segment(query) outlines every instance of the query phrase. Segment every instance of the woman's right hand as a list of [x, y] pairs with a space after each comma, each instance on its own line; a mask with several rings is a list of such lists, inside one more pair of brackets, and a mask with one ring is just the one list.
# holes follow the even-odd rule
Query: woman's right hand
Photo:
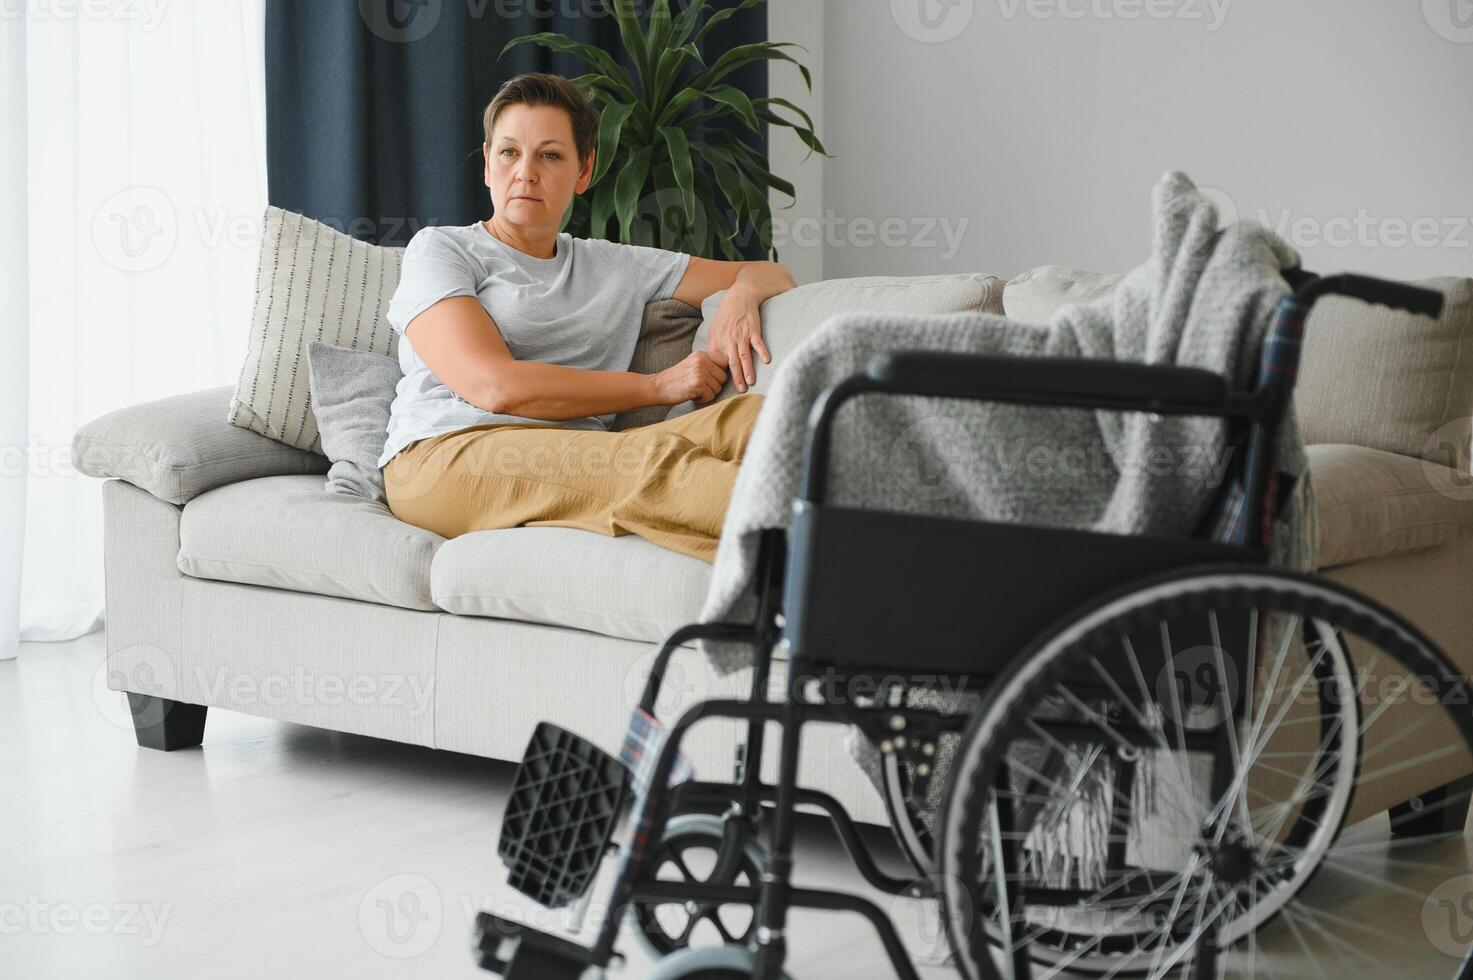
[[656, 404], [674, 406], [693, 399], [700, 405], [709, 402], [717, 396], [726, 382], [728, 371], [709, 351], [695, 351], [678, 364], [652, 376], [657, 398]]

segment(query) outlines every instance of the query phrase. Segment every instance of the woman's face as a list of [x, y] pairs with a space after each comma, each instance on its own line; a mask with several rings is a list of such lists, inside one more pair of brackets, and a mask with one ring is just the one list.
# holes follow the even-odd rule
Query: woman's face
[[491, 195], [498, 221], [508, 225], [556, 232], [574, 195], [586, 190], [593, 171], [593, 154], [579, 166], [569, 114], [558, 107], [515, 104], [503, 109], [496, 121], [491, 143], [485, 146], [485, 181]]

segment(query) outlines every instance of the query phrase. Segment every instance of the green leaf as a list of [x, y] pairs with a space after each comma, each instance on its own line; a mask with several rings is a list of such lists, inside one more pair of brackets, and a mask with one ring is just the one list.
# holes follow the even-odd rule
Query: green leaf
[[619, 173], [615, 185], [615, 209], [619, 219], [621, 240], [628, 242], [637, 205], [649, 173], [653, 149], [650, 145], [637, 149], [632, 159]]
[[708, 88], [715, 82], [741, 67], [761, 60], [783, 60], [791, 62], [799, 67], [811, 92], [811, 76], [808, 69], [791, 56], [779, 49], [786, 46], [804, 47], [793, 42], [760, 42], [735, 47], [724, 53], [708, 68], [690, 82], [693, 87]]
[[731, 107], [736, 110], [748, 127], [755, 132], [760, 132], [758, 120], [752, 101], [744, 92], [734, 86], [728, 85], [722, 85], [711, 89], [706, 93], [707, 97], [717, 102]]
[[[727, 161], [712, 158], [709, 162], [715, 174], [719, 186], [726, 199], [736, 212], [740, 221], [746, 212], [746, 198], [740, 182], [740, 177], [735, 167]], [[720, 209], [724, 212], [725, 208]]]
[[615, 210], [615, 181], [606, 179], [594, 190], [590, 213], [590, 237], [604, 238], [607, 233], [608, 222]]
[[506, 44], [498, 57], [503, 56], [511, 48], [526, 43], [536, 44], [558, 52], [570, 54], [597, 68], [631, 101], [638, 101], [638, 96], [633, 87], [633, 81], [625, 70], [606, 52], [594, 46], [577, 42], [563, 34], [549, 32], [522, 36], [514, 39]]
[[650, 98], [650, 105], [659, 106], [664, 102], [667, 92], [673, 85], [682, 66], [693, 57], [699, 60], [699, 53], [693, 44], [670, 49], [661, 55], [656, 73], [654, 91]]
[[809, 147], [810, 153], [817, 152], [828, 155], [821, 143], [810, 129], [788, 120], [781, 118], [766, 110], [757, 110], [760, 117], [771, 124], [785, 126], [792, 128], [803, 142]]
[[686, 135], [681, 129], [674, 127], [661, 127], [661, 132], [670, 151], [671, 163], [676, 181], [681, 191], [683, 208], [685, 212], [687, 222], [694, 222], [696, 213], [693, 168], [690, 151]]
[[791, 183], [776, 176], [767, 171], [765, 161], [759, 159], [751, 149], [738, 142], [734, 142], [733, 147], [736, 152], [739, 160], [746, 171], [750, 172], [752, 176], [766, 186], [775, 189], [791, 198], [796, 202], [796, 196]]
[[612, 5], [623, 44], [636, 65], [636, 71], [642, 90], [648, 95], [652, 78], [651, 58], [645, 35], [640, 26], [633, 0], [605, 0], [606, 4]]
[[705, 93], [698, 89], [690, 88], [685, 88], [675, 95], [660, 113], [658, 120], [658, 125], [664, 125], [673, 121], [675, 117], [689, 105], [704, 97]]
[[811, 116], [804, 110], [787, 99], [779, 97], [764, 97], [753, 100], [754, 106], [780, 105], [798, 114], [803, 120], [808, 129], [812, 130], [815, 128]]
[[763, 0], [744, 0], [734, 7], [718, 10], [695, 36], [694, 40], [699, 43], [713, 27], [740, 11], [754, 6]]
[[602, 114], [598, 136], [595, 169], [592, 179], [593, 184], [599, 182], [610, 167], [618, 147], [625, 122], [633, 111], [635, 106], [629, 104], [609, 106]]
[[668, 49], [670, 36], [673, 26], [669, 4], [669, 0], [655, 0], [649, 14], [648, 47], [650, 59], [653, 63], [655, 55]]
[[689, 6], [675, 19], [669, 44], [673, 46], [681, 46], [691, 40], [690, 35], [707, 5], [706, 0], [690, 0]]

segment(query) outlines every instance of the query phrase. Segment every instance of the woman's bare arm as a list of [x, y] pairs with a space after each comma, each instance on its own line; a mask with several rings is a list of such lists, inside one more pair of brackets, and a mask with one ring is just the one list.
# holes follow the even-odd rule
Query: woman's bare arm
[[629, 372], [587, 370], [514, 358], [484, 307], [474, 297], [460, 296], [440, 301], [416, 317], [405, 329], [415, 350], [433, 374], [464, 400], [486, 411], [552, 421], [562, 421], [620, 412], [650, 405], [674, 405], [687, 400], [708, 401], [717, 395], [725, 381], [726, 369], [704, 352], [697, 352], [669, 370], [652, 376]]

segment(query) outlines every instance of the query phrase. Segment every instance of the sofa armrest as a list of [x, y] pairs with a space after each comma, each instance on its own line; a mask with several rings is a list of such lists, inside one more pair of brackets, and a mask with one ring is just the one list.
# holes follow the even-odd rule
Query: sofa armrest
[[131, 406], [102, 416], [80, 427], [72, 439], [71, 454], [74, 468], [87, 476], [122, 479], [169, 503], [182, 504], [208, 490], [231, 483], [273, 475], [326, 473], [330, 464], [325, 456], [290, 447], [228, 422], [232, 386], [222, 386]]

